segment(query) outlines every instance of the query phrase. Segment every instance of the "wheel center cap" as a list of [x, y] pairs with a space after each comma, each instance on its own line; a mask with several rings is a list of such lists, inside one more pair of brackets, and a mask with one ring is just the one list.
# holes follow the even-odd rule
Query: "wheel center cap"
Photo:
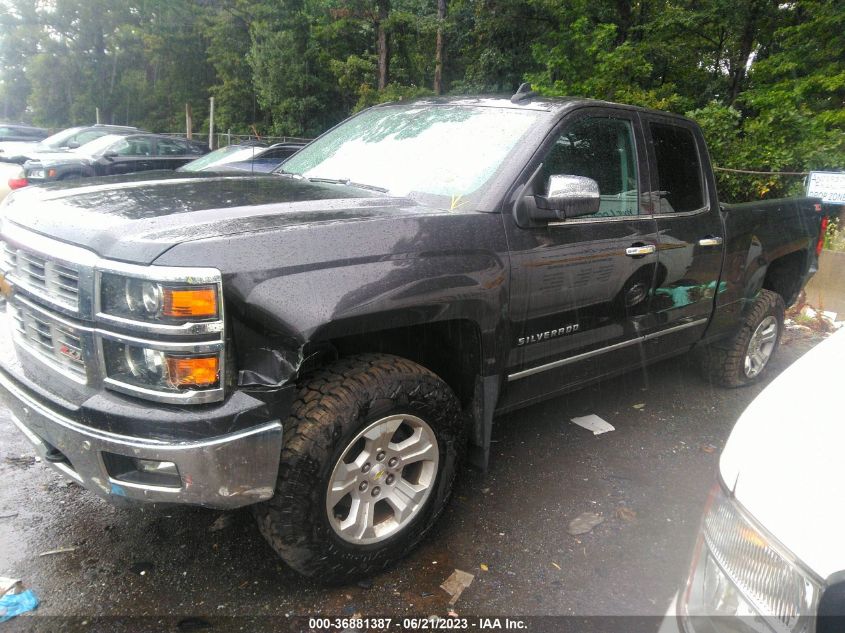
[[382, 464], [376, 464], [370, 469], [369, 476], [372, 481], [377, 482], [381, 480], [386, 476], [387, 472], [387, 468]]

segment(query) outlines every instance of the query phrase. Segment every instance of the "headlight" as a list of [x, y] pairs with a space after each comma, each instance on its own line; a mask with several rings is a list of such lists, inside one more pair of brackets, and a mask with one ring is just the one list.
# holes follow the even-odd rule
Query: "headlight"
[[185, 282], [162, 282], [130, 277], [104, 272], [101, 277], [101, 311], [104, 315], [148, 322], [173, 323], [217, 320], [220, 316], [220, 302], [218, 284], [192, 284]]
[[132, 391], [143, 390], [152, 390], [166, 395], [216, 389], [220, 386], [221, 358], [222, 351], [198, 353], [190, 353], [157, 349], [111, 340], [103, 339], [103, 348], [107, 381], [110, 386], [123, 385]]
[[208, 403], [224, 399], [225, 367], [224, 307], [222, 300], [222, 279], [219, 271], [213, 268], [145, 267], [109, 262], [109, 268], [97, 270], [99, 294], [94, 307], [97, 320], [107, 326], [101, 337], [101, 350], [105, 385], [110, 389], [161, 402], [184, 403]]
[[746, 632], [803, 633], [809, 630], [821, 591], [821, 583], [800, 567], [782, 547], [753, 523], [740, 508], [719, 489], [705, 517], [695, 559], [681, 604], [681, 613], [689, 630], [698, 633]]

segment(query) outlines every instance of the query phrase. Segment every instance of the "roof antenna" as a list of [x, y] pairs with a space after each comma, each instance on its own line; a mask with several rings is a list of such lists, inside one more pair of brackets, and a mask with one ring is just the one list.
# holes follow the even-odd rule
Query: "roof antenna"
[[535, 96], [536, 96], [536, 92], [533, 91], [530, 83], [526, 82], [521, 84], [515, 94], [511, 97], [510, 101], [513, 103], [518, 103], [524, 100], [527, 100]]

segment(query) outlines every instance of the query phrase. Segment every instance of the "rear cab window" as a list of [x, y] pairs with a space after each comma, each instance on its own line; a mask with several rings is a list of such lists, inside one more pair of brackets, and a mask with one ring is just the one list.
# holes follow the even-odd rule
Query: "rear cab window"
[[702, 210], [706, 205], [701, 157], [696, 139], [691, 129], [678, 125], [650, 121], [649, 126], [656, 170], [657, 191], [651, 193], [654, 212], [659, 214], [692, 212]]

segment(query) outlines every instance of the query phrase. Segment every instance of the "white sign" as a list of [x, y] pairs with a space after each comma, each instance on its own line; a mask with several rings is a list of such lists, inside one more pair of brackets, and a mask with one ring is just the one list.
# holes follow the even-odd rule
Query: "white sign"
[[845, 205], [845, 172], [811, 172], [809, 176], [807, 190], [807, 196], [821, 198], [824, 203], [833, 204]]

